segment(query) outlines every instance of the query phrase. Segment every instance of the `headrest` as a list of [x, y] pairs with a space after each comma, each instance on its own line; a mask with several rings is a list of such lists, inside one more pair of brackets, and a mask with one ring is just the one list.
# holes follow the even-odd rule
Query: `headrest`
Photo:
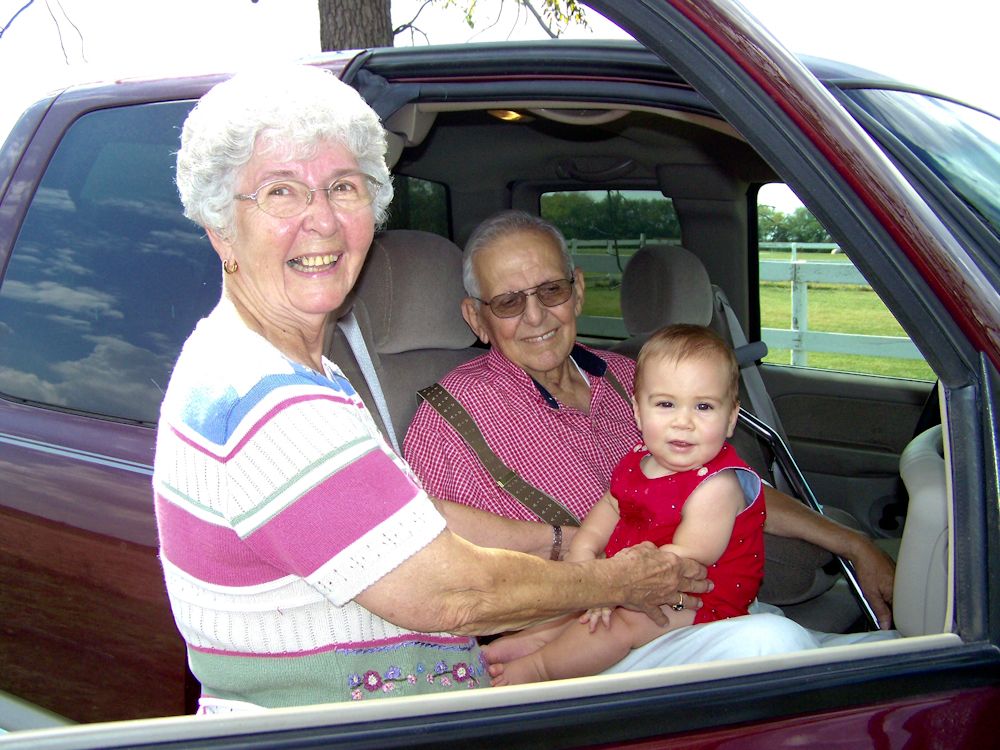
[[381, 354], [392, 354], [423, 348], [461, 349], [473, 345], [475, 336], [461, 315], [460, 304], [465, 295], [462, 282], [462, 254], [459, 247], [445, 238], [431, 233], [414, 230], [389, 230], [376, 235], [356, 288], [356, 298], [362, 301], [370, 318], [374, 349]]
[[621, 310], [626, 329], [631, 336], [651, 333], [664, 325], [680, 323], [709, 325], [712, 319], [713, 307], [713, 292], [708, 274], [703, 264], [694, 254], [682, 247], [674, 245], [646, 245], [634, 254], [623, 272], [621, 290]]

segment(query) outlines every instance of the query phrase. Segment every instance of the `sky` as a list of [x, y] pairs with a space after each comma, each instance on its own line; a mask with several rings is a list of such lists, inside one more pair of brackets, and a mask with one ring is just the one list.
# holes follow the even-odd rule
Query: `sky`
[[[316, 0], [95, 0], [36, 0], [18, 13], [30, 0], [0, 0], [0, 139], [4, 136], [23, 109], [49, 90], [70, 83], [155, 74], [226, 71], [267, 59], [291, 59], [319, 52]], [[743, 4], [791, 51], [842, 60], [945, 93], [1000, 114], [996, 30], [1000, 25], [1000, 3], [995, 0], [951, 0], [947, 4], [925, 0], [841, 0], [832, 3], [813, 0], [743, 0]], [[457, 9], [426, 8], [415, 23], [424, 33], [397, 36], [396, 45], [542, 38], [536, 23], [510, 0], [479, 0], [475, 29], [468, 29]], [[567, 36], [622, 37], [622, 32], [590, 10], [590, 30], [571, 29]], [[392, 0], [394, 27], [411, 20], [424, 0]]]

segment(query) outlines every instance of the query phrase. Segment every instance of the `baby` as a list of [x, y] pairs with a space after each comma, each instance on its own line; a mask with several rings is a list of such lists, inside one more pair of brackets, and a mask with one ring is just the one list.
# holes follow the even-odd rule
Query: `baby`
[[619, 662], [629, 651], [680, 627], [746, 614], [759, 589], [764, 564], [763, 531], [765, 512], [761, 481], [727, 442], [737, 422], [739, 369], [732, 348], [708, 327], [676, 324], [657, 331], [643, 347], [638, 357], [632, 408], [644, 441], [620, 461], [612, 475], [610, 490], [586, 516], [567, 553], [567, 561], [582, 561], [606, 554], [609, 558], [622, 549], [648, 540], [683, 557], [692, 558], [708, 566], [715, 588], [702, 596], [703, 606], [695, 611], [684, 607], [684, 594], [678, 594], [678, 602], [663, 608], [670, 622], [662, 627], [643, 614], [621, 608], [592, 610], [579, 617], [562, 618], [495, 641], [484, 648], [494, 686], [596, 674]]

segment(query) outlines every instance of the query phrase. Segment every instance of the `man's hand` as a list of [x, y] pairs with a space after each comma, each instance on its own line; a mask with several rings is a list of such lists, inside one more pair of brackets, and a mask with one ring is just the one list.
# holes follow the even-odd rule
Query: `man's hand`
[[895, 565], [891, 558], [876, 546], [867, 535], [818, 513], [800, 502], [769, 486], [765, 486], [767, 509], [766, 532], [780, 536], [797, 538], [810, 542], [850, 561], [854, 568], [860, 585], [879, 622], [881, 629], [888, 629], [891, 625], [891, 607]]
[[701, 606], [700, 598], [692, 595], [712, 591], [713, 584], [707, 578], [707, 568], [693, 560], [679, 557], [671, 552], [659, 549], [649, 541], [620, 551], [609, 562], [618, 566], [613, 574], [623, 588], [622, 606], [644, 613], [659, 625], [667, 625], [668, 619], [660, 609], [660, 605], [670, 605], [680, 601], [680, 593], [684, 591], [684, 607], [695, 610]]
[[882, 550], [867, 537], [857, 533], [857, 538], [846, 557], [852, 564], [865, 597], [871, 606], [878, 620], [880, 629], [890, 629], [892, 621], [892, 612], [891, 607], [893, 595], [895, 564], [891, 557]]

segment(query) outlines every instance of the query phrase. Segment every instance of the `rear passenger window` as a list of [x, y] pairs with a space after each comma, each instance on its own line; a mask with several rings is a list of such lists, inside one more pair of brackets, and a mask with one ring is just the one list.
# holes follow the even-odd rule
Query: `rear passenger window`
[[758, 254], [759, 260], [761, 337], [768, 347], [766, 363], [933, 381], [935, 375], [920, 353], [891, 313], [855, 267], [813, 216], [784, 185], [765, 185], [758, 193]]
[[409, 229], [426, 231], [445, 237], [450, 236], [448, 213], [447, 191], [443, 184], [404, 175], [393, 176], [394, 195], [385, 229]]
[[540, 215], [560, 228], [565, 237], [576, 266], [584, 270], [586, 285], [583, 314], [576, 320], [579, 336], [594, 343], [627, 338], [627, 333], [621, 316], [620, 293], [622, 271], [634, 253], [646, 244], [680, 244], [680, 227], [672, 201], [657, 191], [627, 190], [607, 190], [603, 191], [570, 191], [546, 193], [541, 196]]
[[161, 103], [95, 111], [79, 119], [69, 130], [47, 168], [19, 233], [0, 291], [0, 391], [5, 397], [124, 420], [153, 424], [179, 348], [196, 323], [219, 299], [221, 284], [219, 262], [202, 230], [183, 217], [173, 178], [181, 124], [194, 103]]

